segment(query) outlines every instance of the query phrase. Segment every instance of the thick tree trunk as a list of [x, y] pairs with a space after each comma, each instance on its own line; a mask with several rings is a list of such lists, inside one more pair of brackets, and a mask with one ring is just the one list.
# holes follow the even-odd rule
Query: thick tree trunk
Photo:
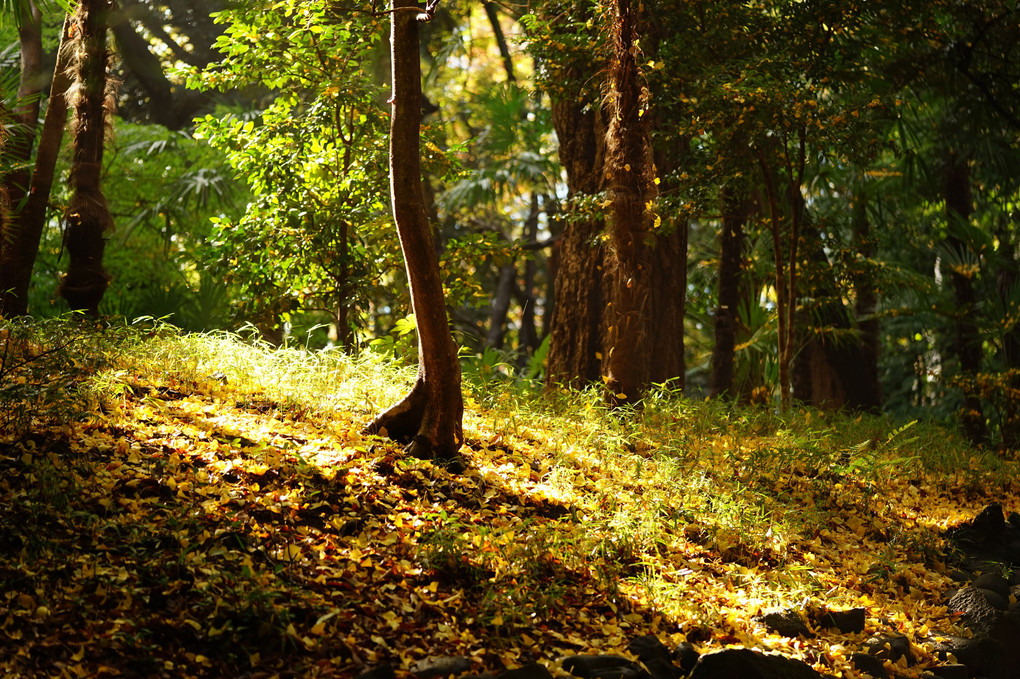
[[103, 267], [106, 235], [113, 230], [114, 224], [100, 185], [107, 116], [107, 77], [108, 55], [106, 34], [108, 15], [112, 8], [111, 0], [83, 0], [75, 14], [76, 30], [80, 41], [77, 74], [80, 89], [75, 106], [74, 149], [71, 176], [73, 193], [65, 214], [65, 235], [64, 244], [69, 256], [69, 267], [61, 282], [59, 293], [68, 303], [72, 310], [85, 312], [98, 318], [98, 307], [111, 279]]
[[[954, 269], [950, 269], [950, 278], [953, 288], [956, 307], [955, 326], [955, 350], [960, 362], [960, 369], [963, 376], [973, 378], [980, 372], [982, 355], [981, 339], [975, 319], [977, 296], [970, 272]], [[944, 192], [947, 219], [950, 224], [950, 234], [953, 222], [966, 223], [972, 211], [972, 204], [969, 169], [966, 159], [951, 154], [947, 165]], [[982, 412], [981, 400], [975, 395], [966, 395], [962, 420], [965, 434], [972, 443], [981, 444], [987, 441], [987, 430]], [[969, 246], [951, 234], [947, 239], [948, 246], [962, 256]]]
[[627, 0], [616, 0], [613, 21], [614, 60], [610, 73], [610, 91], [607, 100], [610, 122], [607, 137], [606, 166], [610, 248], [606, 261], [606, 288], [610, 296], [604, 381], [612, 404], [635, 403], [653, 383], [670, 383], [683, 387], [683, 324], [686, 277], [686, 232], [682, 225], [657, 222], [649, 207], [655, 196], [647, 98], [642, 85], [638, 65], [637, 9]]
[[421, 88], [417, 16], [415, 0], [394, 0], [392, 15], [391, 53], [393, 86], [390, 149], [390, 183], [394, 218], [403, 253], [419, 338], [419, 367], [416, 381], [407, 397], [374, 419], [364, 430], [370, 434], [385, 434], [394, 439], [408, 442], [409, 454], [445, 461], [454, 469], [461, 466], [457, 453], [463, 442], [462, 423], [463, 405], [457, 349], [450, 332], [435, 247], [422, 194], [419, 139]]
[[28, 314], [28, 292], [45, 222], [55, 168], [63, 138], [67, 115], [66, 95], [70, 82], [68, 71], [72, 54], [69, 43], [69, 34], [72, 18], [69, 14], [65, 19], [52, 80], [48, 102], [31, 179], [31, 190], [18, 210], [12, 213], [9, 221], [5, 222], [2, 235], [3, 245], [0, 249], [0, 315], [9, 317]]
[[[559, 246], [554, 252], [556, 301], [550, 321], [550, 344], [548, 357], [547, 380], [550, 386], [561, 385], [574, 388], [581, 388], [600, 379], [603, 340], [605, 300], [602, 293], [604, 249], [599, 238], [602, 231], [602, 222], [592, 214], [567, 218]], [[598, 193], [604, 165], [604, 129], [601, 111], [590, 109], [574, 91], [554, 99], [552, 106], [553, 120], [559, 143], [560, 162], [567, 175], [568, 191], [571, 199]], [[580, 78], [565, 78], [563, 82], [579, 82]]]
[[[798, 352], [793, 374], [794, 395], [797, 400], [809, 405], [829, 409], [844, 408], [875, 411], [879, 406], [876, 353], [869, 353], [864, 337], [855, 325], [853, 309], [844, 302], [847, 292], [834, 277], [820, 233], [805, 216], [801, 240], [805, 264], [799, 287], [803, 290], [804, 308], [798, 313], [797, 340]], [[858, 291], [864, 289], [864, 282], [859, 282]], [[858, 224], [854, 228], [865, 228]]]
[[651, 217], [646, 207], [649, 197], [650, 171], [647, 120], [642, 114], [643, 101], [635, 51], [635, 18], [628, 0], [615, 0], [613, 22], [613, 64], [610, 74], [610, 92], [607, 101], [610, 121], [607, 137], [606, 168], [608, 183], [610, 249], [606, 267], [607, 287], [610, 293], [609, 355], [606, 359], [605, 379], [611, 402], [619, 404], [638, 400], [647, 383], [653, 358], [648, 350], [653, 337], [650, 281], [649, 276], [653, 269], [648, 242], [654, 236], [650, 233]]
[[724, 188], [721, 198], [723, 213], [720, 237], [720, 253], [718, 276], [717, 306], [714, 321], [714, 340], [711, 364], [712, 368], [710, 395], [735, 398], [734, 372], [736, 340], [739, 323], [739, 306], [741, 295], [741, 280], [743, 272], [743, 256], [744, 226], [749, 213], [750, 201], [736, 195], [733, 189]]

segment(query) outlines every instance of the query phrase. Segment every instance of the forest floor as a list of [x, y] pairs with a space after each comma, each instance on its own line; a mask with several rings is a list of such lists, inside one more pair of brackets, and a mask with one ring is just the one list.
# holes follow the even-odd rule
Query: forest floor
[[[687, 641], [702, 651], [736, 645], [783, 653], [833, 676], [860, 677], [847, 658], [867, 637], [892, 631], [909, 638], [917, 665], [888, 667], [899, 676], [915, 676], [937, 662], [928, 648], [940, 635], [962, 634], [944, 599], [951, 586], [944, 529], [968, 520], [992, 501], [1019, 512], [1017, 461], [969, 448], [947, 431], [922, 423], [895, 427], [886, 420], [798, 410], [790, 415], [653, 393], [640, 410], [607, 412], [596, 393], [540, 393], [489, 364], [466, 365], [465, 472], [459, 475], [404, 454], [398, 445], [358, 433], [371, 416], [402, 395], [414, 370], [370, 356], [269, 349], [226, 336], [80, 330], [25, 325], [4, 327], [0, 338], [0, 674], [9, 677], [345, 677], [388, 663], [401, 675], [428, 656], [465, 656], [476, 673], [579, 653], [622, 653], [633, 637], [651, 633], [668, 644]], [[769, 632], [755, 616], [775, 610], [809, 610], [866, 608], [866, 631], [856, 635], [822, 628], [796, 640]]]

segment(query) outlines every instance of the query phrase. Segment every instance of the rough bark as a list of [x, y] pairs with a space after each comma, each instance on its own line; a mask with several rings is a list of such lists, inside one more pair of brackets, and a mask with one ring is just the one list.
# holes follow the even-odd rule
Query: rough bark
[[628, 0], [615, 0], [613, 23], [613, 64], [610, 75], [610, 91], [607, 102], [610, 118], [607, 134], [606, 168], [609, 227], [611, 248], [607, 260], [607, 287], [610, 293], [609, 355], [606, 359], [605, 379], [611, 401], [619, 404], [638, 400], [646, 382], [653, 357], [649, 356], [648, 345], [654, 336], [649, 281], [652, 265], [648, 241], [655, 237], [650, 233], [651, 217], [647, 208], [650, 166], [647, 123], [642, 110], [644, 103], [635, 52], [635, 18]]
[[419, 339], [419, 367], [416, 382], [406, 397], [373, 420], [364, 430], [369, 434], [382, 434], [407, 443], [409, 454], [445, 461], [455, 468], [461, 466], [457, 453], [463, 442], [462, 423], [463, 405], [457, 349], [450, 332], [435, 247], [425, 208], [421, 182], [419, 132], [421, 109], [421, 79], [417, 14], [415, 0], [394, 0], [392, 14], [391, 53], [392, 81], [390, 155], [390, 185], [394, 219], [402, 249]]
[[[963, 376], [973, 378], [981, 369], [982, 350], [980, 334], [976, 322], [977, 293], [970, 273], [953, 268], [949, 275], [953, 288], [956, 310], [954, 321], [954, 349], [960, 362], [960, 371]], [[972, 204], [969, 169], [966, 159], [951, 153], [947, 163], [944, 190], [946, 217], [950, 225], [950, 234], [954, 223], [967, 223], [972, 211]], [[983, 416], [980, 397], [970, 394], [965, 396], [964, 409], [962, 420], [965, 434], [972, 443], [981, 444], [987, 440], [987, 430]], [[969, 246], [956, 236], [950, 235], [946, 244], [962, 257]]]
[[34, 2], [26, 2], [18, 29], [21, 61], [21, 70], [16, 107], [12, 113], [13, 124], [6, 132], [5, 157], [14, 167], [4, 178], [4, 190], [9, 208], [0, 237], [0, 315], [6, 316], [23, 315], [27, 308], [26, 296], [11, 275], [20, 264], [18, 235], [19, 225], [18, 213], [23, 209], [31, 181], [30, 160], [35, 139], [40, 106], [42, 71], [41, 67], [42, 55], [41, 13]]
[[66, 95], [70, 80], [68, 72], [72, 54], [69, 44], [71, 15], [65, 18], [62, 35], [50, 88], [50, 93], [31, 178], [29, 194], [4, 224], [0, 254], [0, 315], [9, 316], [28, 314], [28, 292], [45, 222], [55, 168], [63, 138], [67, 115]]
[[734, 372], [736, 340], [739, 323], [739, 308], [743, 267], [744, 225], [749, 213], [750, 202], [735, 194], [734, 189], [724, 189], [721, 198], [723, 213], [720, 237], [720, 256], [718, 270], [717, 306], [714, 319], [714, 340], [711, 363], [712, 369], [710, 388], [710, 395], [735, 398]]
[[106, 38], [107, 22], [112, 6], [111, 0], [83, 0], [77, 9], [75, 21], [78, 38], [77, 75], [79, 91], [75, 105], [74, 146], [71, 178], [73, 193], [64, 216], [65, 225], [64, 244], [69, 256], [69, 269], [62, 279], [58, 292], [68, 303], [71, 309], [98, 317], [98, 308], [111, 279], [103, 267], [106, 235], [113, 230], [113, 220], [101, 189], [101, 177], [107, 115], [107, 70], [109, 57]]
[[[605, 302], [602, 292], [602, 279], [604, 248], [599, 239], [603, 223], [594, 214], [565, 216], [563, 233], [558, 247], [554, 249], [556, 302], [550, 320], [550, 342], [547, 371], [548, 384], [579, 388], [600, 379], [601, 370], [599, 354], [602, 350], [603, 315]], [[604, 165], [604, 128], [601, 111], [586, 107], [577, 92], [567, 92], [555, 98], [552, 104], [553, 122], [560, 143], [558, 151], [561, 165], [566, 171], [569, 196], [571, 200], [598, 193]], [[580, 78], [566, 77], [563, 82], [580, 82]]]

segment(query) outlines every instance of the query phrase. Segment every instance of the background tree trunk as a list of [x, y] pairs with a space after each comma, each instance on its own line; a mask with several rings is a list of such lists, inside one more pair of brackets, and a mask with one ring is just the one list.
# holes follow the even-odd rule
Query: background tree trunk
[[[592, 213], [574, 217], [566, 214], [560, 246], [554, 251], [555, 267], [555, 304], [550, 322], [550, 344], [548, 357], [547, 380], [549, 384], [580, 388], [600, 379], [604, 325], [603, 316], [605, 301], [602, 292], [604, 249], [599, 239], [602, 229], [602, 221]], [[566, 93], [552, 102], [553, 123], [559, 140], [559, 159], [566, 172], [569, 197], [573, 199], [598, 193], [604, 165], [604, 128], [601, 111], [586, 108], [576, 93]], [[579, 78], [565, 78], [564, 82], [580, 82]]]
[[400, 402], [381, 414], [366, 427], [365, 433], [385, 434], [394, 439], [408, 442], [408, 453], [421, 457], [430, 457], [461, 466], [456, 454], [463, 442], [462, 424], [463, 406], [457, 348], [450, 333], [437, 256], [423, 198], [420, 161], [421, 80], [418, 27], [415, 0], [395, 0], [393, 4], [391, 41], [392, 95], [390, 142], [390, 187], [394, 218], [404, 258], [419, 339], [419, 367], [416, 381], [409, 394]]
[[25, 2], [23, 7], [13, 9], [22, 14], [19, 29], [21, 72], [17, 98], [17, 106], [12, 113], [13, 125], [8, 129], [3, 158], [14, 167], [4, 178], [4, 190], [9, 207], [0, 237], [0, 316], [24, 315], [27, 309], [27, 289], [22, 292], [14, 275], [20, 264], [19, 222], [18, 215], [23, 209], [31, 181], [30, 161], [38, 124], [42, 83], [42, 47], [41, 14], [34, 2]]
[[711, 395], [735, 398], [734, 371], [736, 338], [739, 325], [739, 310], [743, 264], [744, 225], [749, 213], [750, 201], [735, 194], [734, 188], [723, 188], [721, 196], [723, 213], [720, 237], [720, 255], [718, 271], [718, 301], [714, 321], [714, 340], [711, 363], [712, 367], [710, 390]]
[[45, 222], [55, 169], [63, 138], [67, 115], [66, 95], [70, 82], [68, 71], [72, 56], [69, 34], [72, 18], [69, 14], [64, 23], [36, 157], [34, 170], [31, 175], [31, 189], [19, 210], [13, 211], [8, 222], [4, 223], [0, 253], [0, 315], [9, 316], [28, 314], [28, 292]]
[[[878, 362], [881, 343], [879, 323], [875, 315], [878, 302], [878, 292], [869, 268], [854, 279], [855, 300], [854, 314], [859, 334], [859, 340], [861, 355], [861, 363], [857, 378], [858, 387], [855, 391], [855, 406], [863, 410], [876, 413], [880, 412], [882, 403], [882, 393]], [[869, 260], [875, 256], [876, 244], [871, 232], [871, 225], [868, 217], [866, 199], [861, 195], [857, 195], [854, 202], [853, 233], [857, 250], [865, 259]]]
[[108, 15], [112, 8], [110, 0], [83, 0], [75, 13], [76, 36], [79, 41], [77, 75], [79, 90], [75, 107], [74, 148], [71, 176], [73, 193], [65, 214], [65, 232], [64, 243], [70, 259], [68, 271], [62, 279], [59, 292], [73, 310], [85, 312], [98, 318], [98, 307], [111, 279], [103, 267], [106, 234], [114, 229], [114, 224], [100, 185], [107, 115], [107, 83], [108, 56], [106, 35]]
[[[955, 332], [954, 348], [960, 362], [961, 375], [972, 378], [981, 370], [982, 346], [977, 324], [975, 318], [977, 297], [971, 272], [951, 268], [949, 275], [953, 288], [956, 307], [954, 320]], [[972, 211], [972, 202], [968, 161], [952, 152], [947, 162], [944, 190], [946, 215], [950, 235], [954, 231], [953, 223], [967, 224]], [[987, 428], [983, 417], [980, 397], [969, 393], [965, 398], [962, 419], [965, 434], [972, 443], [981, 444], [987, 440]], [[951, 235], [947, 239], [948, 246], [964, 261], [969, 246], [956, 236]]]

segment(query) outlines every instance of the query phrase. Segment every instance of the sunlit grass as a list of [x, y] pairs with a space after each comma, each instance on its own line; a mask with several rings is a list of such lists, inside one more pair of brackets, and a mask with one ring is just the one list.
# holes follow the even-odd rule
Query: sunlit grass
[[[1011, 465], [988, 453], [971, 450], [942, 429], [923, 423], [898, 428], [880, 417], [827, 414], [802, 409], [784, 417], [770, 411], [715, 402], [695, 403], [665, 389], [653, 392], [640, 409], [610, 411], [598, 391], [542, 393], [507, 379], [491, 379], [468, 389], [465, 428], [469, 441], [512, 447], [511, 461], [490, 469], [481, 458], [480, 471], [495, 474], [511, 487], [563, 503], [579, 521], [565, 540], [592, 560], [626, 562], [619, 575], [626, 589], [644, 591], [652, 604], [669, 610], [673, 596], [647, 594], [677, 587], [675, 555], [710, 552], [746, 568], [767, 562], [770, 577], [755, 576], [756, 600], [776, 604], [799, 600], [834, 588], [790, 548], [848, 512], [866, 512], [863, 522], [875, 519], [900, 504], [903, 484], [930, 484], [951, 492], [952, 497], [1009, 484]], [[135, 370], [166, 380], [191, 381], [214, 394], [262, 398], [324, 425], [334, 418], [362, 418], [362, 424], [403, 394], [414, 375], [414, 368], [389, 362], [370, 352], [354, 356], [338, 350], [280, 349], [229, 334], [184, 335], [163, 331], [141, 343], [133, 358]], [[912, 512], [915, 527], [942, 527], [968, 512], [934, 504], [931, 516]]]

